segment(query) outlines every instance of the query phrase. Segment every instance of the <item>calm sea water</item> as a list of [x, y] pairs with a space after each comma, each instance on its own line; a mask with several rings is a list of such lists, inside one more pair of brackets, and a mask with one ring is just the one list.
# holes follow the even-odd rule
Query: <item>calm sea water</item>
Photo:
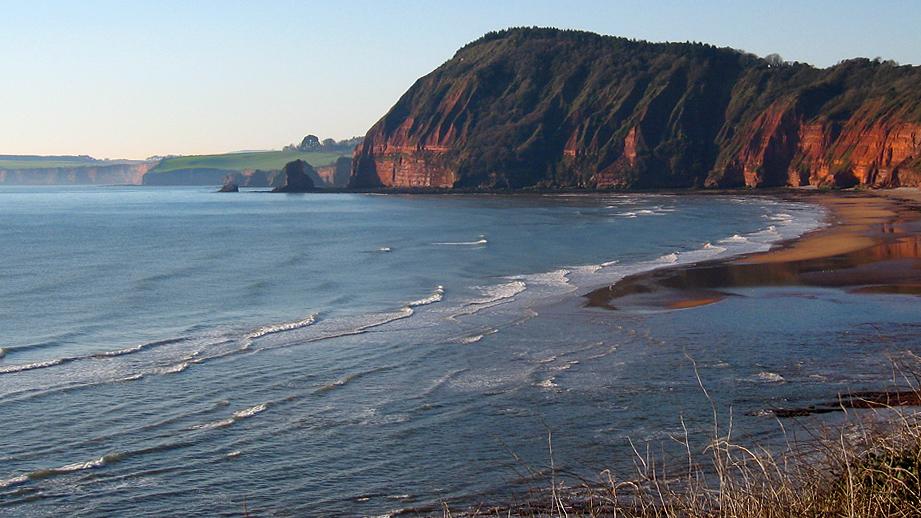
[[556, 468], [588, 479], [633, 466], [628, 442], [659, 445], [682, 431], [682, 417], [692, 432], [712, 427], [712, 411], [698, 383], [698, 374], [721, 413], [732, 407], [735, 425], [756, 439], [778, 437], [778, 423], [763, 410], [815, 401], [849, 389], [877, 388], [892, 380], [891, 356], [906, 348], [919, 351], [917, 299], [818, 289], [746, 289], [718, 304], [688, 310], [626, 313], [585, 308], [581, 295], [633, 272], [762, 250], [819, 226], [824, 214], [813, 206], [754, 196], [589, 195], [567, 196], [382, 196], [347, 194], [278, 195], [258, 192], [219, 195], [206, 188], [0, 188], [0, 516], [243, 516], [244, 498], [249, 516], [374, 516], [409, 510], [508, 500], [550, 465], [549, 434]]

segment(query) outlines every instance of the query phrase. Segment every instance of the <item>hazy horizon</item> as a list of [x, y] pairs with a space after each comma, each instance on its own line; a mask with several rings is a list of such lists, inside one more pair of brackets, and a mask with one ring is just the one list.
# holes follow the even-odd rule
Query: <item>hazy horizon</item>
[[743, 50], [762, 56], [777, 53], [785, 59], [825, 67], [854, 57], [879, 58], [916, 65], [921, 47], [921, 35], [915, 27], [912, 2], [887, 2], [881, 5], [856, 2], [772, 2], [578, 1], [560, 9], [558, 2], [469, 1], [461, 11], [455, 5], [402, 1], [387, 4], [356, 1], [335, 4], [291, 1], [249, 2], [93, 2], [75, 6], [65, 1], [7, 2], [0, 10], [4, 23], [0, 60], [9, 76], [0, 85], [1, 155], [88, 155], [101, 159], [142, 159], [157, 155], [216, 154], [246, 150], [279, 149], [310, 134], [341, 140], [364, 134], [415, 81], [452, 57], [456, 50], [490, 31], [519, 26], [548, 26], [651, 41], [694, 41]]

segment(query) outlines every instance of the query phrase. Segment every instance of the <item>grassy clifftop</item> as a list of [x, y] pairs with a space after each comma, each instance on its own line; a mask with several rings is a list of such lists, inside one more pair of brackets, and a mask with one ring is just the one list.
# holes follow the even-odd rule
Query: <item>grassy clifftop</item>
[[204, 168], [225, 170], [229, 172], [254, 169], [267, 170], [281, 170], [286, 163], [299, 159], [303, 160], [317, 166], [334, 163], [344, 153], [318, 151], [310, 152], [293, 151], [262, 151], [207, 155], [172, 157], [163, 159], [150, 173], [158, 173], [187, 169]]

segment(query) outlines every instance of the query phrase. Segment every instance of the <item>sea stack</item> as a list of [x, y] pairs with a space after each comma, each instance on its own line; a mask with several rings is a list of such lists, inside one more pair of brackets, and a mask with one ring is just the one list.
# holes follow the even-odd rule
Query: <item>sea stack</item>
[[272, 192], [286, 192], [290, 193], [301, 192], [312, 192], [316, 191], [315, 183], [310, 176], [310, 172], [316, 173], [311, 165], [302, 160], [298, 159], [286, 164], [283, 170], [285, 175], [286, 181], [285, 185], [274, 188]]

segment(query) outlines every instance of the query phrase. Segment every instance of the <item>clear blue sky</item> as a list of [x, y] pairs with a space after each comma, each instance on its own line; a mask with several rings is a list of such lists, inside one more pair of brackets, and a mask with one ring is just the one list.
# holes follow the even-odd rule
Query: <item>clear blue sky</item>
[[458, 48], [489, 31], [516, 26], [553, 26], [654, 41], [697, 41], [743, 49], [761, 56], [777, 52], [786, 59], [826, 67], [851, 57], [890, 58], [904, 64], [921, 64], [921, 1], [749, 1], [603, 0], [535, 1], [469, 0], [464, 2], [418, 1], [169, 0], [137, 1], [4, 0], [0, 6], [0, 154], [87, 154], [100, 158], [144, 158], [151, 155], [219, 153], [255, 149], [278, 149], [310, 133], [338, 140], [365, 133], [415, 80], [450, 58]]

